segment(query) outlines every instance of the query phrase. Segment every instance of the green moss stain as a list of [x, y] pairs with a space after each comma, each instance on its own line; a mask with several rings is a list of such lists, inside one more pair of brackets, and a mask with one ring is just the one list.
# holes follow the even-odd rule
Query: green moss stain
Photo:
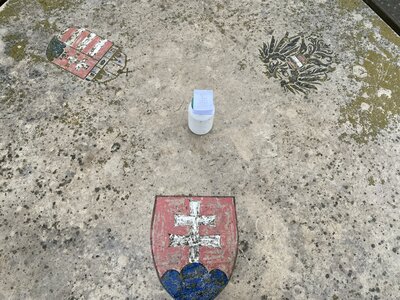
[[393, 42], [396, 45], [400, 47], [400, 39], [398, 35], [381, 19], [377, 17], [371, 20], [374, 27], [380, 28], [379, 29], [380, 33], [383, 37], [389, 41]]
[[106, 74], [106, 73], [102, 68], [96, 75], [94, 78], [94, 80], [98, 80], [98, 81], [102, 80], [102, 79]]
[[79, 5], [84, 0], [9, 0], [5, 6], [0, 13], [0, 24], [4, 24], [24, 18], [24, 15], [29, 14], [33, 11], [37, 9], [41, 9], [46, 12], [50, 12], [58, 9], [62, 10], [71, 9]]
[[341, 9], [348, 11], [352, 11], [357, 9], [361, 7], [362, 5], [362, 0], [338, 0], [338, 4]]
[[51, 22], [47, 19], [43, 19], [45, 20], [37, 21], [34, 28], [37, 32], [38, 31], [42, 30], [50, 33], [58, 32], [59, 30], [56, 25], [56, 24]]
[[368, 176], [368, 183], [370, 186], [374, 186], [376, 182], [375, 181], [373, 177], [374, 176], [370, 176], [369, 178]]
[[29, 57], [32, 62], [37, 63], [42, 63], [47, 62], [47, 59], [43, 56], [38, 55], [34, 54], [29, 54]]
[[11, 57], [16, 61], [20, 61], [24, 59], [26, 55], [26, 47], [28, 43], [26, 39], [22, 36], [18, 34], [7, 34], [3, 39], [6, 45], [5, 50], [6, 54]]
[[71, 109], [67, 107], [66, 110], [63, 115], [60, 116], [58, 120], [62, 123], [66, 125], [79, 126], [81, 126], [81, 122], [79, 113], [74, 112], [73, 113]]
[[11, 19], [16, 18], [14, 19], [19, 19], [19, 14], [25, 6], [25, 1], [21, 0], [9, 0], [5, 5], [4, 3], [5, 6], [1, 12], [0, 10], [0, 24], [7, 22]]
[[400, 72], [393, 57], [388, 58], [386, 55], [380, 54], [372, 51], [368, 51], [365, 56], [365, 61], [363, 66], [367, 71], [367, 75], [363, 80], [358, 79], [364, 83], [359, 95], [349, 104], [341, 109], [341, 123], [348, 121], [356, 132], [350, 136], [359, 143], [365, 143], [377, 136], [380, 131], [388, 127], [391, 119], [394, 115], [400, 114]]
[[113, 127], [108, 127], [106, 131], [108, 134], [115, 132], [114, 131]]
[[0, 103], [9, 107], [17, 103], [18, 102], [22, 102], [26, 95], [23, 91], [10, 88], [3, 92], [0, 98]]
[[[395, 120], [395, 116], [400, 115], [400, 69], [397, 65], [398, 61], [398, 55], [394, 55], [390, 53], [389, 49], [385, 49], [375, 38], [372, 32], [366, 35], [369, 43], [377, 47], [377, 50], [368, 50], [363, 47], [361, 40], [364, 35], [360, 34], [349, 47], [353, 47], [359, 60], [363, 62], [362, 67], [365, 68], [367, 74], [364, 78], [355, 77], [356, 80], [362, 83], [362, 87], [352, 102], [340, 109], [341, 114], [340, 123], [349, 123], [353, 130], [349, 137], [359, 143], [366, 143], [374, 139], [383, 130], [388, 128], [391, 122]], [[374, 18], [374, 22], [378, 28], [382, 37], [386, 39], [391, 43], [399, 43], [399, 37], [393, 35], [387, 25], [383, 24], [378, 20]], [[340, 137], [346, 140], [349, 135], [345, 134]]]
[[42, 8], [46, 12], [58, 9], [69, 9], [77, 5], [82, 1], [80, 0], [36, 0]]

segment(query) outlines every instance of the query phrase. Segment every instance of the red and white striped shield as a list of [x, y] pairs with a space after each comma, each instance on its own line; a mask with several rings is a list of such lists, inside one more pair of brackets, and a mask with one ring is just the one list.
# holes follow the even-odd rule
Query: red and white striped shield
[[105, 82], [114, 79], [122, 73], [126, 66], [126, 55], [111, 41], [102, 38], [96, 34], [84, 28], [71, 27], [66, 29], [63, 33], [52, 38], [46, 50], [46, 55], [49, 61], [61, 68], [83, 79], [101, 82]]
[[[157, 196], [155, 201], [151, 233], [151, 242], [153, 258], [158, 275], [164, 287], [175, 299], [213, 299], [222, 289], [232, 275], [237, 253], [238, 237], [235, 204], [233, 197], [202, 197], [180, 196]], [[196, 281], [197, 286], [193, 286], [193, 273], [200, 277]], [[190, 278], [191, 285], [190, 289], [187, 282]]]

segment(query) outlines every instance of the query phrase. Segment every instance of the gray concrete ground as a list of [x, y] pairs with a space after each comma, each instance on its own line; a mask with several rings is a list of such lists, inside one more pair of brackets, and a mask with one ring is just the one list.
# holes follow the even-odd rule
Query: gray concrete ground
[[[228, 1], [136, 1], [10, 0], [0, 15], [0, 299], [170, 299], [158, 280], [152, 261], [149, 238], [154, 195], [162, 194], [234, 195], [237, 203], [240, 249], [233, 278], [217, 299], [400, 299], [400, 237], [399, 208], [400, 176], [399, 115], [400, 111], [399, 38], [361, 1], [334, 0]], [[282, 37], [286, 31], [293, 35], [301, 32], [320, 36], [336, 54], [335, 69], [317, 90], [306, 95], [284, 92], [277, 79], [267, 77], [257, 51], [271, 36]], [[110, 39], [123, 48], [129, 59], [128, 68], [135, 71], [103, 85], [87, 82], [59, 69], [45, 59], [45, 49], [51, 37], [71, 25], [82, 26]], [[199, 138], [188, 131], [186, 107], [194, 88], [210, 88], [214, 90], [217, 112], [212, 133]]]

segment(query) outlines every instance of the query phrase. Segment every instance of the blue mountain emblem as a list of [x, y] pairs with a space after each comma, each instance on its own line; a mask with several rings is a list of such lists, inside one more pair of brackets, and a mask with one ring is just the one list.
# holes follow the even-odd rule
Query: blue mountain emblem
[[182, 268], [181, 272], [174, 270], [169, 270], [162, 275], [161, 282], [164, 287], [173, 298], [177, 300], [212, 300], [218, 295], [227, 284], [229, 280], [226, 274], [222, 271], [218, 269], [215, 269], [209, 272], [201, 263], [196, 262], [188, 264]]

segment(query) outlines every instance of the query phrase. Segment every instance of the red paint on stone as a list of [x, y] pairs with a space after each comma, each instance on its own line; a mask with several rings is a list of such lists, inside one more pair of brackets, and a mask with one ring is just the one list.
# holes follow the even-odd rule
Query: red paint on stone
[[185, 265], [189, 263], [189, 246], [169, 247], [169, 234], [184, 235], [189, 234], [190, 226], [175, 226], [174, 221], [174, 215], [190, 215], [189, 202], [191, 200], [200, 202], [200, 216], [216, 215], [216, 219], [215, 226], [210, 226], [200, 225], [199, 232], [201, 236], [208, 235], [221, 235], [221, 248], [200, 247], [200, 261], [208, 270], [219, 269], [225, 272], [228, 277], [231, 276], [236, 259], [238, 242], [237, 225], [235, 205], [233, 197], [198, 197], [176, 196], [157, 196], [155, 202], [151, 234], [152, 250], [155, 266], [160, 277], [168, 270], [173, 269], [180, 271]]
[[61, 41], [65, 43], [72, 35], [77, 29], [73, 27], [66, 29], [63, 33], [60, 38], [60, 42]]
[[101, 39], [100, 37], [96, 35], [93, 39], [82, 51], [83, 53], [88, 54], [90, 51]]
[[[90, 57], [70, 47], [65, 47], [65, 56], [53, 59], [53, 63], [83, 79], [86, 77], [97, 63], [97, 61]], [[83, 63], [87, 64], [87, 68], [82, 67], [77, 69], [78, 63]], [[71, 58], [72, 59], [77, 60], [71, 63]]]
[[[108, 39], [105, 43], [97, 53], [93, 56], [96, 60], [100, 60], [112, 46], [114, 44], [110, 41]], [[90, 52], [90, 51], [91, 50], [87, 51]]]
[[80, 44], [85, 38], [89, 36], [90, 32], [87, 30], [84, 31], [80, 34], [79, 35], [72, 44], [71, 47], [77, 49]]
[[[86, 78], [91, 71], [101, 60], [114, 44], [110, 41], [102, 38], [96, 35], [93, 38], [85, 47], [85, 39], [92, 33], [88, 30], [80, 28], [71, 27], [64, 31], [58, 38], [66, 46], [62, 55], [53, 59], [53, 63], [83, 79]], [[90, 52], [95, 49], [94, 53]], [[100, 67], [104, 67], [102, 63]], [[97, 49], [96, 46], [100, 46]]]

